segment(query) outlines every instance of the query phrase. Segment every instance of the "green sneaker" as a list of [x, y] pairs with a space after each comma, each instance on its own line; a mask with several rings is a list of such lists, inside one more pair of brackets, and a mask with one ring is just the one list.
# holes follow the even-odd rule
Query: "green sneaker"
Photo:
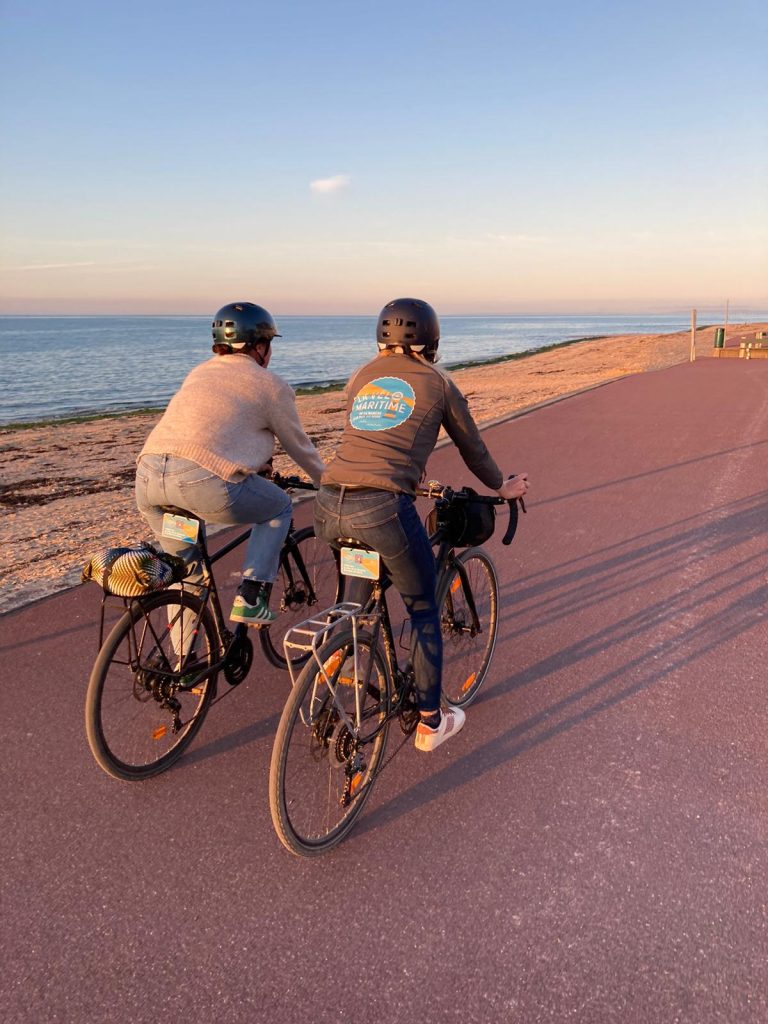
[[230, 615], [230, 620], [255, 626], [269, 625], [277, 618], [277, 614], [271, 611], [263, 595], [258, 596], [254, 604], [248, 603], [242, 595], [238, 594], [235, 598]]

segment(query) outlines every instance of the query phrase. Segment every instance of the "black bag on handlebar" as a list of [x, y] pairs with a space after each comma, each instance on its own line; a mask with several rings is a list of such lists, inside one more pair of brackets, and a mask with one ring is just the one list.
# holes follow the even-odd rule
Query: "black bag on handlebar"
[[[464, 547], [482, 544], [493, 535], [495, 527], [495, 509], [493, 505], [480, 501], [464, 500], [453, 498], [450, 502], [443, 504], [439, 502], [430, 512], [427, 521], [427, 529], [430, 535], [439, 530], [449, 543], [457, 547]], [[464, 488], [468, 494], [477, 494], [470, 488]]]

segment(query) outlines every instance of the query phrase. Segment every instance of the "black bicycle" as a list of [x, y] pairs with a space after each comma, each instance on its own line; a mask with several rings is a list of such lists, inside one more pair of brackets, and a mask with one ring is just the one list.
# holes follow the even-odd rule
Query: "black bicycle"
[[[213, 565], [248, 539], [251, 530], [246, 530], [211, 555], [201, 528], [194, 557], [202, 569], [202, 582], [182, 581], [164, 589], [134, 598], [115, 598], [106, 593], [102, 601], [98, 654], [90, 676], [85, 705], [85, 723], [89, 746], [101, 769], [119, 780], [139, 781], [163, 772], [177, 760], [192, 741], [216, 697], [220, 671], [231, 688], [245, 680], [253, 661], [253, 643], [247, 625], [227, 626], [213, 573]], [[278, 576], [272, 586], [271, 606], [280, 613], [274, 623], [258, 629], [262, 649], [271, 663], [285, 669], [288, 665], [282, 642], [286, 632], [315, 608], [322, 609], [340, 598], [340, 585], [335, 553], [323, 542], [317, 539], [311, 526], [296, 531], [292, 524], [281, 552]], [[105, 615], [108, 601], [122, 600], [125, 610], [105, 639]], [[272, 477], [282, 488], [315, 489], [313, 485], [292, 477]], [[193, 520], [198, 519], [182, 509], [168, 507], [167, 512]], [[310, 655], [296, 650], [291, 656], [298, 665]]]
[[[269, 785], [271, 816], [282, 845], [296, 855], [320, 855], [338, 843], [353, 826], [385, 764], [384, 756], [390, 722], [396, 719], [406, 739], [415, 731], [419, 718], [412, 667], [399, 665], [386, 596], [390, 581], [379, 569], [378, 556], [370, 548], [340, 537], [341, 547], [341, 572], [361, 576], [369, 565], [374, 588], [366, 606], [341, 601], [286, 633], [286, 651], [311, 655], [297, 676], [281, 717], [273, 747]], [[489, 554], [479, 545], [457, 552], [456, 547], [481, 543], [493, 533], [494, 506], [505, 499], [477, 495], [469, 489], [456, 491], [433, 482], [417, 493], [437, 500], [428, 521], [431, 542], [437, 549], [438, 602], [444, 643], [442, 693], [445, 704], [466, 707], [477, 695], [488, 672], [497, 637], [499, 592], [496, 572]], [[502, 543], [510, 544], [517, 526], [518, 503], [510, 501], [510, 522]]]

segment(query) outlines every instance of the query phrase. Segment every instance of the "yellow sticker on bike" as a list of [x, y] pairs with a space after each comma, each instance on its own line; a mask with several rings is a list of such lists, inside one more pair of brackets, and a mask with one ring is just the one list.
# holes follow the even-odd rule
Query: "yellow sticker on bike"
[[342, 547], [341, 552], [340, 572], [344, 575], [374, 580], [378, 580], [380, 575], [380, 557], [378, 552], [362, 549]]

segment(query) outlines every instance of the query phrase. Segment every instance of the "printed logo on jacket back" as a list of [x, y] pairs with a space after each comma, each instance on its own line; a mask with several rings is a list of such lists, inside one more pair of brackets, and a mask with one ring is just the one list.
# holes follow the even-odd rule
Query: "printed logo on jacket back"
[[354, 398], [350, 415], [350, 425], [358, 430], [369, 431], [387, 430], [400, 425], [408, 419], [413, 412], [415, 403], [415, 393], [412, 387], [404, 380], [394, 377], [378, 378], [363, 386]]

